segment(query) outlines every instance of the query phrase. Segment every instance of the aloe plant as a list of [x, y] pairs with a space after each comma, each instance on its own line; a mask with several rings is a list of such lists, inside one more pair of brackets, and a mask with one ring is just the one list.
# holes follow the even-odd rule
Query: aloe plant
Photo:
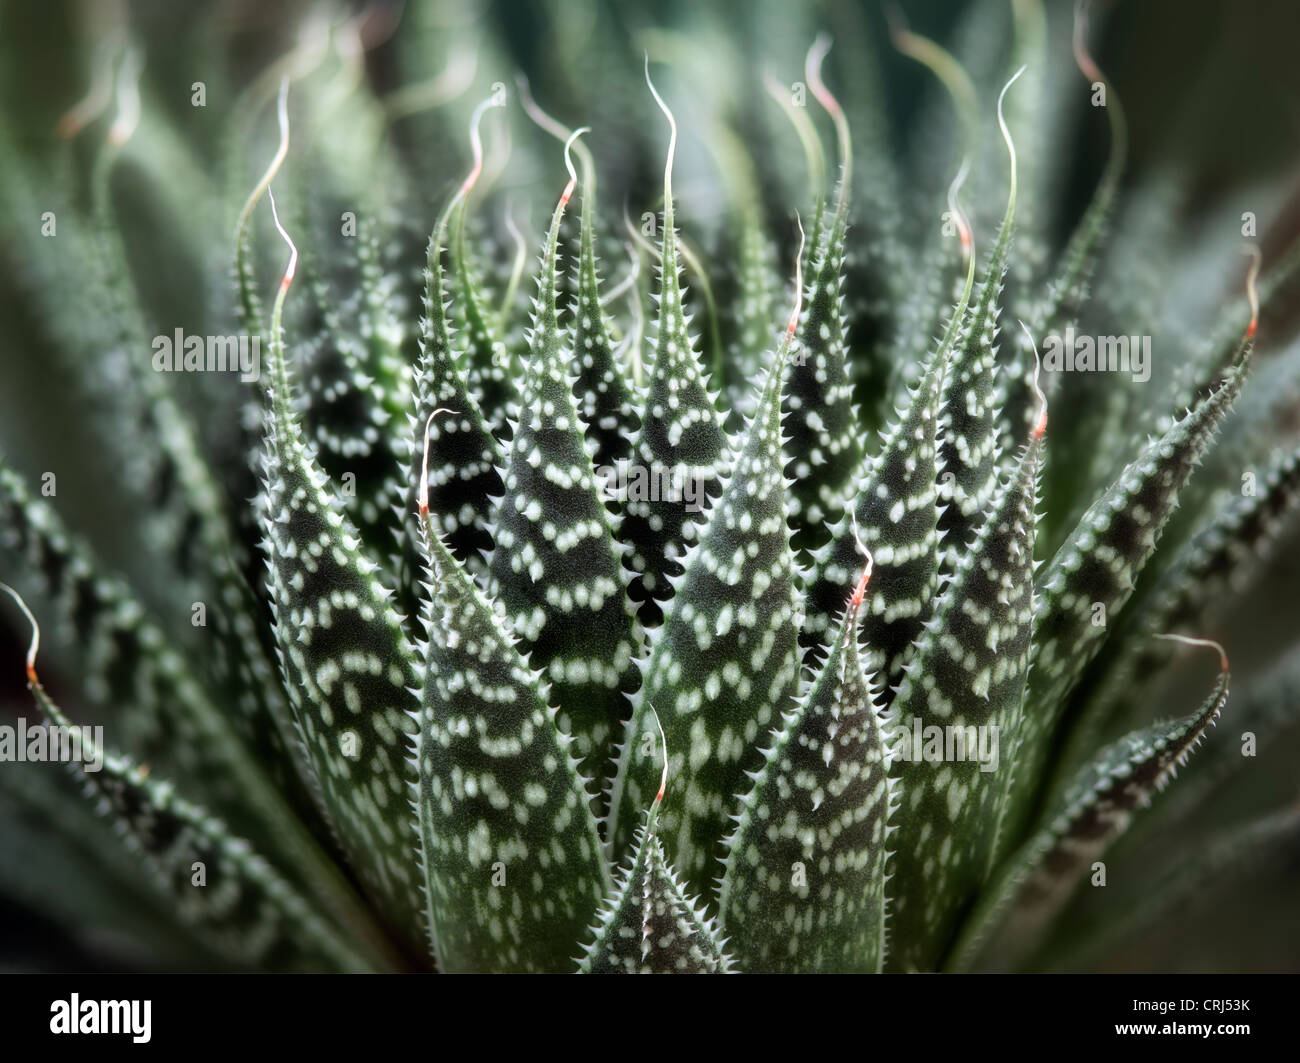
[[[1243, 732], [1215, 745], [1204, 783], [1165, 789], [1225, 709], [1229, 680], [1224, 617], [1260, 581], [1300, 502], [1293, 405], [1300, 357], [1283, 329], [1300, 250], [1244, 260], [1221, 238], [1206, 255], [1226, 292], [1202, 343], [1163, 336], [1152, 374], [1061, 371], [1061, 338], [1109, 327], [1135, 343], [1159, 326], [1143, 226], [1170, 217], [1155, 188], [1125, 194], [1127, 130], [1119, 94], [1090, 56], [1088, 21], [1051, 22], [1033, 0], [977, 4], [956, 55], [898, 23], [891, 42], [940, 84], [915, 188], [891, 148], [865, 23], [838, 10], [798, 64], [768, 75], [768, 94], [724, 92], [691, 128], [717, 162], [717, 216], [698, 218], [674, 186], [680, 131], [667, 80], [706, 98], [720, 76], [762, 82], [740, 46], [703, 56], [710, 32], [644, 34], [645, 57], [628, 52], [612, 6], [558, 42], [551, 76], [520, 83], [480, 21], [447, 26], [451, 8], [310, 18], [288, 53], [245, 82], [212, 66], [181, 117], [146, 71], [158, 58], [127, 25], [96, 37], [88, 92], [39, 146], [0, 139], [11, 282], [64, 378], [78, 458], [6, 429], [0, 476], [0, 566], [35, 708], [53, 729], [89, 724], [69, 773], [8, 750], [0, 777], [4, 814], [3, 893], [62, 924], [111, 928], [110, 962], [247, 969], [637, 972], [875, 972], [1095, 966], [1070, 916], [1092, 902], [1116, 925], [1144, 917], [1108, 880], [1110, 853], [1171, 827], [1195, 849], [1197, 816], [1293, 718], [1294, 654], [1244, 677]], [[1048, 238], [1050, 101], [1074, 99], [1110, 133], [1110, 160], [1064, 247]], [[1211, 849], [1208, 876], [1296, 832], [1296, 814], [1273, 811]], [[410, 84], [380, 91], [366, 53], [391, 54]], [[1200, 658], [1179, 644], [1219, 650], [1208, 692]], [[528, 243], [539, 248], [531, 304], [523, 277]], [[601, 98], [564, 88], [596, 68]], [[433, 40], [450, 41], [445, 69], [427, 69]], [[647, 182], [630, 172], [649, 156], [664, 164]]]

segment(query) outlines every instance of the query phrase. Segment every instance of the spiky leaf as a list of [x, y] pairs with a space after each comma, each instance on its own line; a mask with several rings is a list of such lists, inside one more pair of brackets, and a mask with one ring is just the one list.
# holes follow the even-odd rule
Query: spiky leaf
[[568, 369], [571, 352], [566, 348], [556, 309], [557, 236], [564, 202], [556, 210], [539, 271], [528, 371], [521, 389], [520, 421], [515, 426], [504, 476], [504, 491], [494, 515], [495, 548], [489, 570], [494, 597], [500, 602], [532, 666], [545, 670], [553, 703], [560, 708], [559, 728], [574, 738], [583, 776], [603, 780], [612, 758], [614, 736], [631, 709], [624, 694], [636, 685], [632, 663], [638, 647], [620, 559], [602, 495], [585, 443], [585, 424], [580, 420]]
[[902, 796], [897, 823], [912, 843], [899, 848], [895, 864], [893, 925], [898, 941], [890, 960], [901, 969], [932, 968], [952, 932], [958, 912], [986, 877], [1007, 803], [1011, 765], [1004, 758], [1023, 724], [1022, 708], [1031, 642], [1037, 486], [1043, 436], [1035, 433], [999, 491], [978, 536], [939, 599], [890, 709]]
[[688, 549], [663, 626], [652, 634], [643, 685], [625, 739], [611, 804], [611, 821], [616, 849], [627, 844], [657, 780], [654, 713], [663, 721], [671, 774], [684, 779], [682, 798], [662, 810], [662, 833], [673, 862], [691, 889], [704, 894], [717, 870], [726, 816], [735, 797], [746, 788], [745, 773], [760, 767], [759, 737], [773, 725], [797, 681], [799, 610], [781, 464], [780, 403], [788, 339], [768, 375], [759, 405], [734, 453], [722, 493], [710, 508], [698, 542]]
[[1210, 695], [1195, 713], [1132, 733], [1106, 749], [1078, 772], [1056, 808], [1009, 861], [980, 904], [954, 954], [954, 963], [964, 967], [975, 959], [995, 921], [1006, 915], [1014, 925], [1002, 928], [997, 945], [982, 961], [1003, 966], [1015, 961], [1034, 940], [1044, 922], [1078, 882], [1079, 874], [1101, 855], [1116, 836], [1127, 827], [1135, 811], [1149, 803], [1154, 792], [1165, 785], [1219, 715], [1227, 699], [1229, 674], [1224, 666]]
[[808, 644], [825, 640], [845, 587], [853, 586], [859, 562], [857, 535], [875, 558], [871, 606], [861, 621], [869, 668], [887, 682], [896, 682], [905, 653], [931, 613], [938, 572], [937, 497], [937, 426], [948, 345], [944, 342], [933, 355], [923, 377], [911, 394], [908, 409], [884, 435], [880, 451], [868, 464], [869, 471], [855, 482], [850, 492], [851, 514], [843, 516], [834, 527], [832, 540], [816, 552], [803, 640]]
[[653, 362], [642, 397], [643, 416], [632, 450], [632, 470], [648, 485], [669, 481], [671, 490], [631, 488], [625, 500], [621, 534], [631, 548], [627, 561], [635, 577], [632, 586], [633, 600], [646, 602], [640, 614], [646, 625], [655, 624], [662, 613], [657, 604], [672, 595], [671, 580], [683, 571], [679, 557], [685, 537], [693, 533], [702, 493], [715, 494], [727, 441], [694, 346], [685, 309], [678, 256], [679, 240], [675, 225], [671, 173], [677, 133], [674, 122], [665, 172], [656, 342]]
[[586, 938], [595, 940], [583, 943], [578, 972], [594, 974], [624, 973], [635, 974], [701, 974], [730, 973], [731, 965], [714, 922], [706, 916], [696, 901], [692, 900], [667, 861], [652, 820], [638, 831], [631, 863]]
[[569, 749], [573, 740], [559, 728], [546, 687], [526, 664], [507, 625], [435, 534], [426, 537], [430, 570], [424, 619], [427, 636], [413, 771], [418, 780], [414, 801], [427, 926], [433, 953], [445, 971], [555, 971], [563, 969], [609, 887], [609, 874], [588, 794]]
[[1128, 601], [1137, 575], [1151, 555], [1181, 491], [1241, 388], [1250, 361], [1251, 343], [1247, 340], [1220, 382], [1164, 434], [1151, 442], [1089, 510], [1049, 563], [1041, 581], [1043, 599], [1035, 629], [1033, 668], [1027, 691], [1025, 724], [1016, 743], [1012, 822], [1021, 823], [1049, 752], [1045, 744], [1065, 709], [1063, 697], [1101, 644], [1107, 620]]
[[747, 972], [873, 973], [880, 969], [885, 947], [885, 860], [894, 791], [888, 772], [885, 739], [869, 681], [862, 669], [857, 637], [860, 596], [855, 595], [838, 626], [835, 640], [813, 683], [786, 717], [741, 807], [737, 828], [727, 841], [727, 858], [719, 896], [720, 920], [737, 954], [744, 957]]
[[414, 653], [388, 591], [377, 578], [378, 565], [364, 555], [356, 530], [347, 519], [308, 450], [301, 425], [292, 410], [277, 305], [271, 344], [272, 378], [266, 416], [266, 443], [262, 454], [263, 494], [258, 502], [276, 639], [297, 730], [316, 776], [327, 815], [368, 889], [381, 899], [391, 923], [409, 935], [417, 925], [419, 905], [409, 839], [394, 825], [393, 812], [406, 798], [404, 734], [409, 728], [409, 689], [415, 685]]
[[162, 888], [176, 906], [178, 915], [233, 964], [278, 969], [357, 971], [373, 970], [374, 959], [356, 950], [247, 841], [232, 834], [225, 825], [202, 808], [181, 797], [173, 785], [96, 744], [86, 728], [75, 728], [33, 676], [30, 689], [53, 726], [81, 736], [80, 770], [88, 792], [128, 845], [152, 870]]

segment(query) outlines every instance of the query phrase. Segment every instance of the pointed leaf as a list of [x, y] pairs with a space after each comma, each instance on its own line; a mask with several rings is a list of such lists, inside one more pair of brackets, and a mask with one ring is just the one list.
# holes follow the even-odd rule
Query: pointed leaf
[[[423, 447], [416, 444], [428, 434], [429, 450], [427, 476], [430, 510], [455, 557], [475, 568], [482, 567], [481, 552], [492, 548], [492, 539], [487, 526], [493, 498], [501, 494], [502, 483], [498, 468], [504, 462], [499, 447], [469, 389], [457, 357], [448, 320], [442, 260], [442, 239], [447, 213], [446, 209], [429, 242], [419, 359], [415, 381], [415, 407], [411, 419], [410, 448], [405, 470], [410, 485], [405, 513], [415, 514], [415, 501], [424, 455]], [[412, 581], [420, 571], [419, 531], [412, 516], [406, 526], [406, 573]], [[429, 423], [431, 415], [438, 409], [447, 411]]]
[[657, 783], [655, 713], [663, 723], [672, 775], [690, 779], [680, 801], [670, 802], [660, 816], [668, 853], [691, 890], [707, 896], [716, 873], [726, 821], [735, 798], [748, 787], [744, 775], [762, 765], [758, 737], [773, 726], [798, 681], [798, 613], [794, 561], [787, 522], [780, 433], [781, 382], [790, 345], [788, 336], [767, 378], [762, 397], [731, 462], [722, 493], [709, 510], [698, 541], [687, 552], [663, 626], [654, 632], [637, 705], [627, 730], [611, 802], [611, 826], [615, 853], [627, 846]]
[[997, 495], [973, 546], [959, 560], [957, 571], [940, 596], [891, 707], [891, 729], [903, 797], [896, 820], [906, 840], [898, 849], [891, 881], [893, 950], [890, 962], [900, 969], [929, 970], [937, 966], [959, 913], [985, 879], [1007, 804], [1011, 766], [1005, 756], [1020, 728], [1033, 618], [1033, 556], [1042, 436], [1033, 435]]
[[97, 745], [88, 728], [75, 728], [48, 696], [29, 666], [33, 695], [53, 726], [81, 736], [80, 770], [88, 792], [128, 845], [151, 869], [182, 920], [191, 925], [217, 951], [240, 966], [293, 970], [367, 971], [373, 969], [373, 961], [349, 944], [248, 842], [231, 834], [222, 822], [178, 794], [170, 782], [151, 777], [146, 770]]
[[791, 493], [791, 519], [797, 530], [796, 545], [810, 548], [826, 541], [825, 524], [843, 518], [844, 493], [861, 462], [862, 452], [847, 359], [846, 327], [843, 304], [844, 254], [847, 226], [838, 211], [813, 269], [805, 299], [807, 312], [801, 328], [799, 345], [790, 365], [785, 401], [787, 415], [783, 424], [790, 436], [784, 450], [790, 459], [787, 471], [794, 480]]
[[1300, 504], [1300, 450], [1293, 450], [1274, 462], [1255, 489], [1255, 494], [1242, 497], [1216, 514], [1212, 522], [1182, 549], [1133, 615], [1127, 616], [1111, 641], [1115, 652], [1107, 657], [1105, 676], [1100, 686], [1093, 690], [1071, 726], [1070, 749], [1062, 762], [1069, 769], [1090, 752], [1098, 733], [1110, 721], [1127, 722], [1168, 657], [1167, 646], [1150, 638], [1158, 632], [1199, 628], [1215, 604], [1247, 583], [1273, 556], [1277, 538], [1294, 523], [1294, 515]]
[[[152, 618], [124, 581], [101, 573], [86, 546], [70, 536], [55, 509], [42, 498], [30, 496], [16, 475], [0, 466], [0, 542], [15, 561], [14, 583], [49, 617], [44, 627], [56, 646], [70, 656], [81, 694], [89, 704], [112, 710], [121, 745], [138, 760], [184, 781], [184, 791], [213, 809], [271, 857], [280, 860], [301, 884], [339, 915], [368, 926], [355, 897], [301, 822], [300, 811], [285, 801], [277, 784], [231, 726], [233, 721], [208, 688], [188, 669], [185, 654]], [[286, 748], [293, 751], [307, 787], [313, 783], [296, 738], [286, 721]]]
[[380, 264], [376, 222], [359, 218], [356, 236], [359, 298], [344, 301], [327, 288], [323, 293], [321, 335], [303, 376], [307, 404], [304, 419], [316, 442], [316, 457], [366, 543], [384, 557], [393, 549], [394, 512], [405, 493], [406, 479], [397, 477], [406, 449], [400, 429], [411, 406], [411, 374], [403, 349], [408, 340], [401, 322], [402, 302]]
[[528, 369], [521, 390], [520, 422], [515, 427], [504, 475], [504, 492], [494, 515], [495, 548], [489, 569], [493, 597], [500, 603], [532, 666], [545, 670], [560, 729], [574, 738], [583, 777], [605, 782], [611, 765], [615, 733], [631, 709], [624, 692], [634, 689], [639, 678], [633, 666], [638, 644], [623, 571], [600, 486], [585, 446], [586, 425], [580, 420], [569, 374], [570, 351], [565, 347], [556, 309], [556, 238], [565, 200], [556, 211], [541, 263]]
[[1025, 724], [1018, 735], [1014, 755], [1012, 831], [1019, 830], [1030, 811], [1031, 798], [1039, 787], [1050, 740], [1066, 707], [1066, 695], [1103, 642], [1107, 618], [1118, 613], [1132, 593], [1135, 580], [1152, 553], [1182, 489], [1239, 392], [1250, 361], [1251, 343], [1246, 341], [1220, 383], [1159, 438], [1154, 439], [1089, 510], [1046, 568], [1040, 583], [1043, 595], [1035, 628], [1033, 667], [1027, 691]]
[[577, 368], [577, 379], [574, 386], [582, 419], [595, 443], [594, 463], [597, 468], [610, 466], [630, 454], [630, 441], [638, 421], [631, 387], [615, 357], [601, 303], [594, 234], [594, 191], [584, 183], [580, 249], [576, 277], [576, 308], [572, 325], [572, 342]]
[[654, 602], [663, 602], [673, 593], [669, 580], [683, 573], [679, 555], [688, 536], [693, 534], [700, 494], [715, 495], [726, 438], [694, 346], [685, 312], [678, 257], [679, 241], [675, 226], [671, 176], [677, 129], [671, 114], [655, 95], [673, 127], [665, 170], [658, 323], [655, 356], [641, 401], [643, 409], [642, 423], [634, 443], [630, 473], [652, 484], [667, 479], [680, 487], [671, 491], [631, 489], [625, 502], [620, 535], [631, 547], [628, 562], [635, 577], [631, 589], [633, 601], [644, 602], [640, 617], [649, 626], [657, 622], [662, 612]]
[[559, 728], [547, 691], [519, 653], [508, 626], [433, 532], [426, 539], [430, 571], [424, 619], [428, 640], [412, 772], [418, 778], [414, 797], [427, 929], [435, 956], [443, 971], [516, 971], [555, 972], [569, 969], [574, 945], [610, 889], [610, 877], [588, 793], [570, 751], [571, 739]]
[[[945, 376], [941, 398], [938, 467], [943, 470], [939, 482], [940, 513], [937, 526], [947, 540], [943, 554], [944, 568], [951, 572], [966, 546], [969, 534], [978, 528], [997, 483], [996, 466], [998, 443], [995, 378], [997, 357], [996, 341], [1000, 299], [1010, 253], [1018, 187], [1017, 159], [1009, 132], [1003, 127], [1004, 137], [1010, 156], [1010, 193], [997, 237], [985, 268], [983, 282], [963, 324], [963, 334], [955, 346], [952, 366]], [[1002, 103], [1018, 72], [999, 97], [999, 119], [1002, 123]]]
[[455, 214], [452, 240], [454, 284], [459, 312], [464, 324], [465, 366], [471, 391], [487, 423], [492, 426], [504, 426], [508, 411], [512, 410], [517, 399], [514, 383], [516, 367], [501, 336], [494, 316], [486, 305], [487, 301], [465, 240], [466, 207], [462, 204]]
[[714, 922], [706, 916], [697, 902], [690, 898], [667, 861], [652, 822], [638, 830], [631, 863], [586, 937], [595, 940], [582, 946], [584, 954], [579, 962], [579, 973], [680, 974], [731, 973], [731, 963]]
[[[1214, 689], [1198, 711], [1190, 715], [1132, 733], [1111, 746], [1078, 772], [1056, 809], [1044, 819], [1044, 824], [1009, 860], [974, 912], [951, 959], [955, 967], [966, 968], [979, 958], [982, 966], [1009, 968], [1032, 945], [1046, 923], [1077, 884], [1080, 875], [1128, 825], [1135, 811], [1147, 804], [1155, 791], [1164, 787], [1187, 758], [1208, 727], [1216, 721], [1227, 699], [1229, 676], [1225, 660]], [[997, 928], [996, 941], [988, 937]]]
[[258, 501], [276, 641], [296, 726], [317, 779], [326, 811], [344, 850], [395, 929], [413, 936], [418, 925], [419, 900], [409, 837], [394, 827], [393, 812], [406, 798], [404, 733], [413, 727], [407, 713], [416, 679], [414, 650], [390, 601], [392, 594], [376, 576], [377, 564], [364, 557], [356, 530], [342, 512], [306, 444], [302, 428], [291, 407], [290, 385], [280, 327], [280, 307], [292, 276], [292, 261], [273, 310], [270, 350], [271, 375], [262, 458], [263, 492]]
[[808, 614], [803, 631], [806, 646], [823, 642], [829, 637], [831, 621], [844, 590], [856, 580], [859, 561], [856, 533], [871, 551], [875, 561], [872, 598], [862, 621], [868, 669], [890, 684], [897, 682], [904, 656], [929, 616], [937, 583], [938, 566], [936, 433], [947, 348], [946, 342], [935, 352], [901, 419], [885, 433], [879, 454], [869, 461], [869, 471], [851, 489], [852, 517], [843, 516], [832, 529], [833, 539], [815, 553], [808, 594]]
[[746, 972], [873, 973], [880, 969], [885, 947], [886, 844], [894, 801], [882, 728], [868, 679], [862, 670], [857, 639], [859, 596], [855, 595], [838, 627], [835, 641], [815, 680], [786, 718], [750, 791], [743, 800], [736, 830], [729, 838], [719, 901], [722, 924], [736, 955], [744, 958]]

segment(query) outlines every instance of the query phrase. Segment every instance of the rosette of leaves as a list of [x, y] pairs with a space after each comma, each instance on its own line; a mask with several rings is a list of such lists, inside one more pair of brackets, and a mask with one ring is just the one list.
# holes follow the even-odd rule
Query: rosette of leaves
[[[1232, 735], [1201, 759], [1210, 762], [1165, 795], [1176, 771], [1224, 710], [1227, 656], [1208, 689], [1198, 659], [1174, 648], [1223, 627], [1271, 569], [1300, 492], [1294, 417], [1300, 362], [1283, 315], [1300, 252], [1253, 258], [1242, 294], [1224, 295], [1203, 340], [1177, 331], [1143, 392], [1127, 375], [1067, 376], [1040, 369], [1041, 341], [1103, 322], [1127, 336], [1159, 329], [1154, 266], [1192, 271], [1168, 238], [1168, 187], [1121, 196], [1127, 132], [1115, 86], [1034, 2], [977, 4], [955, 51], [896, 26], [893, 42], [946, 86], [918, 128], [932, 131], [912, 172], [892, 156], [865, 28], [842, 11], [778, 108], [724, 93], [709, 105], [725, 211], [692, 235], [689, 197], [677, 199], [676, 115], [639, 64], [617, 5], [592, 9], [527, 93], [484, 16], [448, 24], [441, 5], [418, 5], [394, 23], [384, 10], [312, 16], [282, 58], [244, 79], [209, 63], [203, 108], [181, 115], [161, 98], [157, 27], [100, 28], [85, 67], [90, 89], [58, 125], [58, 138], [0, 141], [13, 299], [32, 323], [33, 347], [59, 366], [69, 437], [50, 444], [37, 410], [3, 432], [0, 570], [22, 612], [6, 612], [19, 639], [29, 638], [27, 686], [50, 726], [102, 723], [66, 768], [5, 757], [0, 890], [18, 910], [44, 915], [78, 955], [135, 967], [203, 964], [239, 969], [656, 972], [925, 970], [1099, 966], [1098, 939], [1081, 940], [1071, 914], [1092, 907], [1111, 929], [1177, 920], [1187, 852], [1168, 847], [1159, 892], [1121, 883], [1128, 838], [1197, 837], [1200, 807], [1219, 802], [1255, 751], [1294, 724], [1295, 620], [1234, 701], [1251, 754]], [[1103, 91], [1110, 160], [1071, 237], [1060, 249], [1043, 229], [1054, 106]], [[1293, 808], [1221, 826], [1191, 876], [1205, 888], [1295, 839]], [[157, 336], [242, 336], [259, 354], [252, 381], [212, 367], [210, 342], [162, 364]], [[713, 88], [689, 33], [648, 35], [657, 69], [698, 93]], [[1242, 292], [1236, 252], [1212, 241], [1197, 274]], [[632, 195], [648, 204], [628, 228], [602, 208]], [[380, 89], [367, 55], [407, 75], [407, 84]], [[48, 405], [25, 358], [7, 379]], [[710, 56], [743, 77], [744, 41]], [[539, 105], [592, 122], [575, 133]], [[632, 172], [664, 159], [662, 186]]]

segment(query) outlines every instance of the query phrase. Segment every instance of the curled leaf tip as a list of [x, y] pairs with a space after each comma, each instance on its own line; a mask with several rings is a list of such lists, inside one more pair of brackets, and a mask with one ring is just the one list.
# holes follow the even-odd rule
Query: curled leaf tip
[[942, 82], [957, 108], [965, 128], [967, 151], [971, 148], [976, 129], [977, 93], [968, 73], [952, 55], [934, 41], [911, 31], [896, 7], [886, 6], [886, 14], [889, 21], [891, 42], [897, 51], [924, 65]]
[[849, 599], [849, 609], [855, 611], [861, 606], [874, 566], [874, 558], [870, 550], [861, 540], [855, 512], [851, 510], [852, 529], [856, 549], [865, 559], [865, 566], [857, 584]]
[[399, 0], [395, 3], [389, 3], [384, 0], [372, 0], [372, 2], [354, 16], [348, 24], [350, 30], [355, 33], [359, 46], [363, 52], [371, 51], [391, 38], [400, 23], [405, 7], [405, 0]]
[[781, 108], [793, 126], [804, 153], [808, 169], [813, 201], [821, 202], [825, 175], [825, 160], [821, 144], [815, 129], [804, 108], [791, 104], [789, 89], [768, 69], [764, 69], [762, 79], [766, 92]]
[[1024, 73], [1027, 68], [1027, 64], [1021, 66], [1004, 85], [999, 95], [997, 103], [997, 121], [1010, 158], [1010, 187], [1009, 202], [1014, 205], [1017, 185], [1017, 157], [1014, 142], [1004, 116], [1003, 105], [1007, 92], [1012, 86]]
[[577, 182], [577, 174], [572, 161], [571, 150], [576, 140], [585, 133], [590, 131], [590, 127], [584, 126], [572, 132], [567, 138], [564, 148], [564, 159], [569, 178], [561, 197], [559, 207], [563, 208], [569, 201]]
[[665, 102], [652, 81], [649, 68], [649, 58], [648, 51], [645, 55], [645, 77], [647, 85], [657, 104], [666, 117], [670, 127], [670, 138], [665, 167], [664, 184], [665, 212], [667, 218], [672, 209], [671, 198], [671, 177], [678, 132], [676, 120], [672, 112]]
[[480, 127], [483, 114], [489, 109], [504, 106], [504, 97], [495, 92], [478, 104], [472, 113], [469, 126], [470, 139], [473, 162], [470, 172], [463, 181], [457, 198], [463, 198], [471, 191], [481, 175], [483, 169], [484, 153]]
[[1018, 321], [1027, 338], [1035, 357], [1035, 366], [1032, 381], [1032, 387], [1038, 403], [1038, 409], [1032, 432], [1032, 438], [1039, 439], [1045, 434], [1047, 423], [1047, 399], [1040, 385], [1039, 379], [1041, 371], [1041, 363], [1036, 342], [1030, 330], [1023, 320]]
[[1107, 96], [1104, 103], [1112, 133], [1111, 157], [1107, 165], [1102, 187], [1109, 189], [1111, 195], [1127, 160], [1127, 124], [1119, 97], [1110, 81], [1092, 57], [1087, 46], [1091, 0], [1079, 0], [1075, 10], [1072, 44], [1074, 59], [1080, 71], [1091, 84], [1103, 86]]
[[14, 588], [4, 583], [0, 583], [0, 588], [10, 595], [17, 604], [32, 628], [32, 634], [26, 657], [26, 672], [29, 683], [35, 686], [38, 682], [35, 664], [40, 642], [40, 627], [24, 600]]
[[425, 518], [429, 511], [428, 484], [428, 468], [430, 433], [434, 418], [440, 414], [457, 412], [449, 408], [437, 408], [432, 411], [427, 419], [423, 437], [423, 451], [420, 480], [417, 490], [417, 498], [418, 514], [420, 518]]
[[124, 57], [118, 75], [117, 96], [117, 113], [108, 134], [108, 144], [114, 148], [120, 148], [128, 142], [138, 125], [140, 113], [139, 76], [143, 67], [143, 60], [137, 48], [129, 48]]
[[526, 74], [521, 70], [516, 72], [515, 80], [520, 103], [527, 116], [537, 124], [549, 132], [553, 132], [559, 127], [559, 123], [549, 116], [537, 103], [531, 93], [530, 83]]
[[445, 230], [457, 206], [463, 202], [481, 177], [484, 167], [484, 154], [480, 126], [483, 115], [489, 109], [505, 106], [504, 92], [498, 89], [479, 103], [472, 112], [469, 124], [469, 133], [472, 157], [471, 169], [457, 190], [444, 207], [435, 225], [434, 234], [430, 244], [431, 266], [434, 251], [440, 248]]
[[564, 139], [570, 136], [570, 129], [543, 110], [531, 93], [531, 86], [526, 75], [521, 71], [516, 74], [516, 84], [520, 103], [527, 117], [542, 129], [556, 138]]
[[277, 104], [277, 116], [280, 138], [277, 150], [264, 174], [250, 194], [241, 211], [236, 224], [235, 237], [236, 247], [241, 248], [244, 230], [253, 209], [261, 195], [269, 188], [272, 181], [277, 174], [288, 153], [290, 130], [287, 103], [290, 79], [288, 73], [281, 78]]
[[881, 6], [887, 23], [891, 41], [895, 48], [901, 51], [905, 50], [905, 41], [910, 32], [906, 18], [902, 11], [894, 0], [889, 0]]
[[958, 201], [957, 196], [967, 177], [970, 169], [970, 159], [968, 155], [963, 161], [961, 166], [950, 185], [947, 194], [947, 200], [951, 219], [957, 227], [962, 249], [963, 263], [969, 263], [973, 252], [973, 235], [969, 222]]
[[1073, 53], [1076, 63], [1080, 70], [1089, 81], [1107, 84], [1107, 79], [1095, 62], [1088, 50], [1087, 39], [1091, 3], [1087, 0], [1079, 0], [1075, 8], [1072, 42]]
[[478, 60], [477, 50], [472, 47], [454, 50], [444, 70], [431, 78], [400, 89], [383, 98], [382, 102], [385, 110], [385, 122], [390, 123], [398, 119], [436, 108], [458, 97], [469, 88], [477, 70]]
[[95, 66], [90, 85], [85, 95], [61, 116], [55, 127], [55, 135], [60, 139], [73, 139], [105, 109], [112, 94], [114, 56], [110, 50], [105, 49]]
[[1211, 639], [1192, 637], [1174, 633], [1164, 633], [1155, 635], [1157, 639], [1176, 642], [1191, 646], [1207, 647], [1216, 650], [1219, 654], [1221, 672], [1225, 674], [1229, 671], [1229, 661], [1224, 647], [1218, 642]]
[[1246, 291], [1251, 313], [1250, 319], [1245, 334], [1245, 340], [1253, 339], [1257, 329], [1260, 309], [1257, 288], [1257, 281], [1262, 258], [1259, 248], [1254, 245], [1248, 245], [1243, 248], [1243, 253], [1249, 255], [1252, 260], [1248, 270], [1246, 281]]
[[802, 261], [806, 239], [805, 232], [800, 215], [796, 211], [796, 221], [800, 236], [800, 242], [795, 261], [795, 303], [786, 328], [786, 339], [787, 343], [792, 339], [796, 331], [802, 308], [803, 285], [802, 280]]
[[805, 63], [805, 76], [816, 100], [833, 116], [837, 116], [843, 111], [837, 100], [826, 86], [821, 76], [821, 66], [833, 43], [832, 39], [827, 33], [821, 33], [814, 41], [806, 56]]
[[665, 795], [668, 775], [668, 754], [665, 735], [660, 718], [654, 707], [650, 705], [650, 710], [654, 718], [656, 726], [659, 732], [662, 761], [661, 778], [657, 793], [652, 804], [650, 823], [653, 824], [654, 816], [660, 806]]
[[836, 129], [842, 171], [836, 212], [842, 217], [846, 212], [852, 169], [852, 149], [850, 132], [847, 118], [842, 107], [823, 81], [821, 73], [822, 62], [832, 46], [832, 38], [824, 33], [817, 36], [805, 59], [805, 77], [816, 99], [832, 119]]
[[280, 292], [281, 298], [290, 287], [295, 277], [299, 254], [296, 245], [281, 223], [277, 211], [273, 191], [268, 187], [268, 193], [274, 224], [279, 234], [286, 243], [290, 250], [290, 257], [285, 269], [280, 286]]

